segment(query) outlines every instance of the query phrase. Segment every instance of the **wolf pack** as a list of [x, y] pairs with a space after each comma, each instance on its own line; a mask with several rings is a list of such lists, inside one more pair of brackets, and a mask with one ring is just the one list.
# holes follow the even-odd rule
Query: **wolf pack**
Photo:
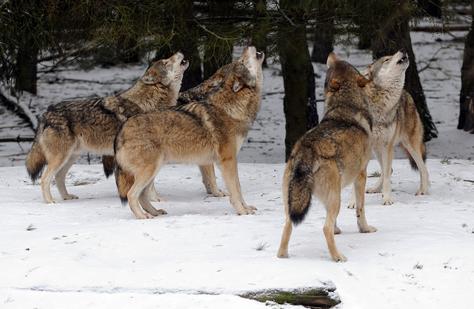
[[[133, 214], [137, 219], [147, 219], [166, 214], [166, 210], [157, 208], [151, 203], [161, 201], [154, 180], [161, 168], [168, 163], [198, 164], [206, 192], [215, 197], [229, 196], [230, 203], [238, 215], [252, 215], [258, 208], [246, 203], [242, 195], [238, 172], [238, 153], [260, 109], [263, 83], [262, 65], [265, 55], [249, 45], [236, 60], [220, 68], [209, 78], [196, 87], [179, 93], [183, 75], [189, 64], [179, 52], [166, 59], [159, 60], [151, 64], [141, 78], [128, 90], [113, 96], [64, 102], [49, 106], [41, 118], [34, 141], [26, 159], [27, 171], [33, 181], [40, 180], [42, 194], [45, 203], [56, 203], [50, 190], [53, 179], [63, 200], [78, 199], [66, 189], [65, 180], [68, 171], [81, 154], [87, 152], [101, 155], [106, 177], [114, 174], [119, 197], [125, 205], [127, 201]], [[285, 168], [282, 183], [282, 197], [285, 213], [285, 220], [278, 257], [288, 257], [288, 246], [293, 226], [303, 221], [314, 196], [324, 205], [327, 213], [323, 230], [332, 259], [339, 262], [347, 260], [336, 247], [334, 235], [341, 233], [336, 220], [341, 207], [341, 189], [353, 184], [353, 192], [349, 207], [355, 208], [358, 228], [361, 233], [373, 233], [377, 229], [367, 223], [364, 206], [364, 193], [382, 193], [383, 205], [394, 203], [390, 180], [395, 145], [400, 145], [406, 152], [412, 167], [420, 172], [420, 185], [415, 194], [426, 195], [429, 185], [428, 172], [425, 165], [426, 151], [423, 141], [423, 126], [412, 97], [404, 90], [405, 72], [409, 65], [407, 53], [402, 50], [394, 54], [380, 58], [360, 72], [353, 66], [332, 53], [328, 55], [326, 78], [324, 87], [325, 101], [324, 117], [318, 125], [304, 134], [294, 146]], [[373, 152], [382, 168], [376, 187], [366, 189], [367, 166]], [[217, 186], [214, 165], [219, 166], [226, 189], [222, 191]]]

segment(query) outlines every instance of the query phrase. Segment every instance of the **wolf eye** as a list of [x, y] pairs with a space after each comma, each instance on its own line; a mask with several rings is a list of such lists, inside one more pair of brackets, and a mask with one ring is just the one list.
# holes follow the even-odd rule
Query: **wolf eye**
[[384, 60], [383, 63], [385, 63], [391, 59], [388, 58]]

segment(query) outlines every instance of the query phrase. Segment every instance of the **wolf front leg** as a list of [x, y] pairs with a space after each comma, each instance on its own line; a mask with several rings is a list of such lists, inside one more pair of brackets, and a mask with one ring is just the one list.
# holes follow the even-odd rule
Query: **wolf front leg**
[[228, 190], [230, 194], [230, 202], [240, 216], [241, 215], [254, 214], [256, 209], [255, 207], [246, 205], [246, 204], [242, 197], [240, 184], [238, 176], [237, 163], [236, 156], [224, 157], [220, 160], [220, 164], [224, 181]]

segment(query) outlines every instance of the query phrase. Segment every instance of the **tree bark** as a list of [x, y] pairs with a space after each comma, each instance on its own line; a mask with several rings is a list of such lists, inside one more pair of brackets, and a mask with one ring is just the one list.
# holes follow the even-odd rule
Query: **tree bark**
[[394, 53], [399, 50], [404, 49], [408, 52], [410, 64], [406, 72], [405, 84], [405, 88], [412, 96], [415, 102], [419, 114], [423, 123], [424, 129], [424, 140], [428, 141], [437, 136], [438, 132], [430, 114], [418, 73], [415, 56], [413, 51], [409, 29], [409, 15], [407, 12], [408, 1], [404, 0], [393, 11], [392, 16], [387, 16], [387, 22], [381, 26], [372, 43], [372, 49], [374, 57], [377, 58]]
[[299, 9], [298, 5], [289, 0], [281, 0], [280, 5], [283, 10], [287, 10], [293, 13], [291, 17], [293, 24], [287, 23], [279, 24], [277, 45], [279, 52], [285, 91], [284, 100], [284, 110], [286, 122], [285, 152], [287, 160], [296, 141], [309, 129], [318, 124], [318, 116], [316, 107], [314, 70], [311, 62], [306, 39], [306, 27], [304, 22], [298, 14]]
[[465, 45], [462, 68], [461, 69], [461, 81], [462, 83], [460, 95], [460, 113], [457, 128], [474, 133], [474, 0], [471, 0], [473, 18], [471, 26], [471, 29], [467, 35], [465, 41]]
[[329, 53], [333, 51], [334, 38], [335, 32], [334, 19], [335, 15], [333, 1], [320, 1], [319, 4], [317, 18], [317, 23], [315, 28], [313, 48], [311, 56], [311, 61], [319, 63], [326, 63]]

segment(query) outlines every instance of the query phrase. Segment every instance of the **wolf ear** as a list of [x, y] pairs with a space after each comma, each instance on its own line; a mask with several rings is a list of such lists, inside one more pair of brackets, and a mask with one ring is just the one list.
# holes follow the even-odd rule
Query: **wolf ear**
[[154, 85], [158, 83], [159, 82], [165, 86], [167, 86], [171, 83], [171, 79], [168, 74], [168, 71], [165, 64], [163, 62], [159, 61], [158, 61], [151, 66], [142, 77], [141, 80], [144, 84], [150, 85]]
[[357, 83], [360, 88], [361, 86], [361, 88], [366, 86], [370, 81], [371, 80], [369, 80], [363, 76], [361, 75], [360, 74], [357, 78]]
[[339, 61], [339, 60], [335, 53], [333, 52], [331, 52], [328, 56], [327, 60], [327, 64], [326, 62], [328, 68], [330, 68], [334, 66], [337, 61]]
[[339, 90], [341, 86], [340, 81], [334, 78], [331, 78], [328, 85], [329, 87], [329, 91], [331, 92], [335, 92]]

